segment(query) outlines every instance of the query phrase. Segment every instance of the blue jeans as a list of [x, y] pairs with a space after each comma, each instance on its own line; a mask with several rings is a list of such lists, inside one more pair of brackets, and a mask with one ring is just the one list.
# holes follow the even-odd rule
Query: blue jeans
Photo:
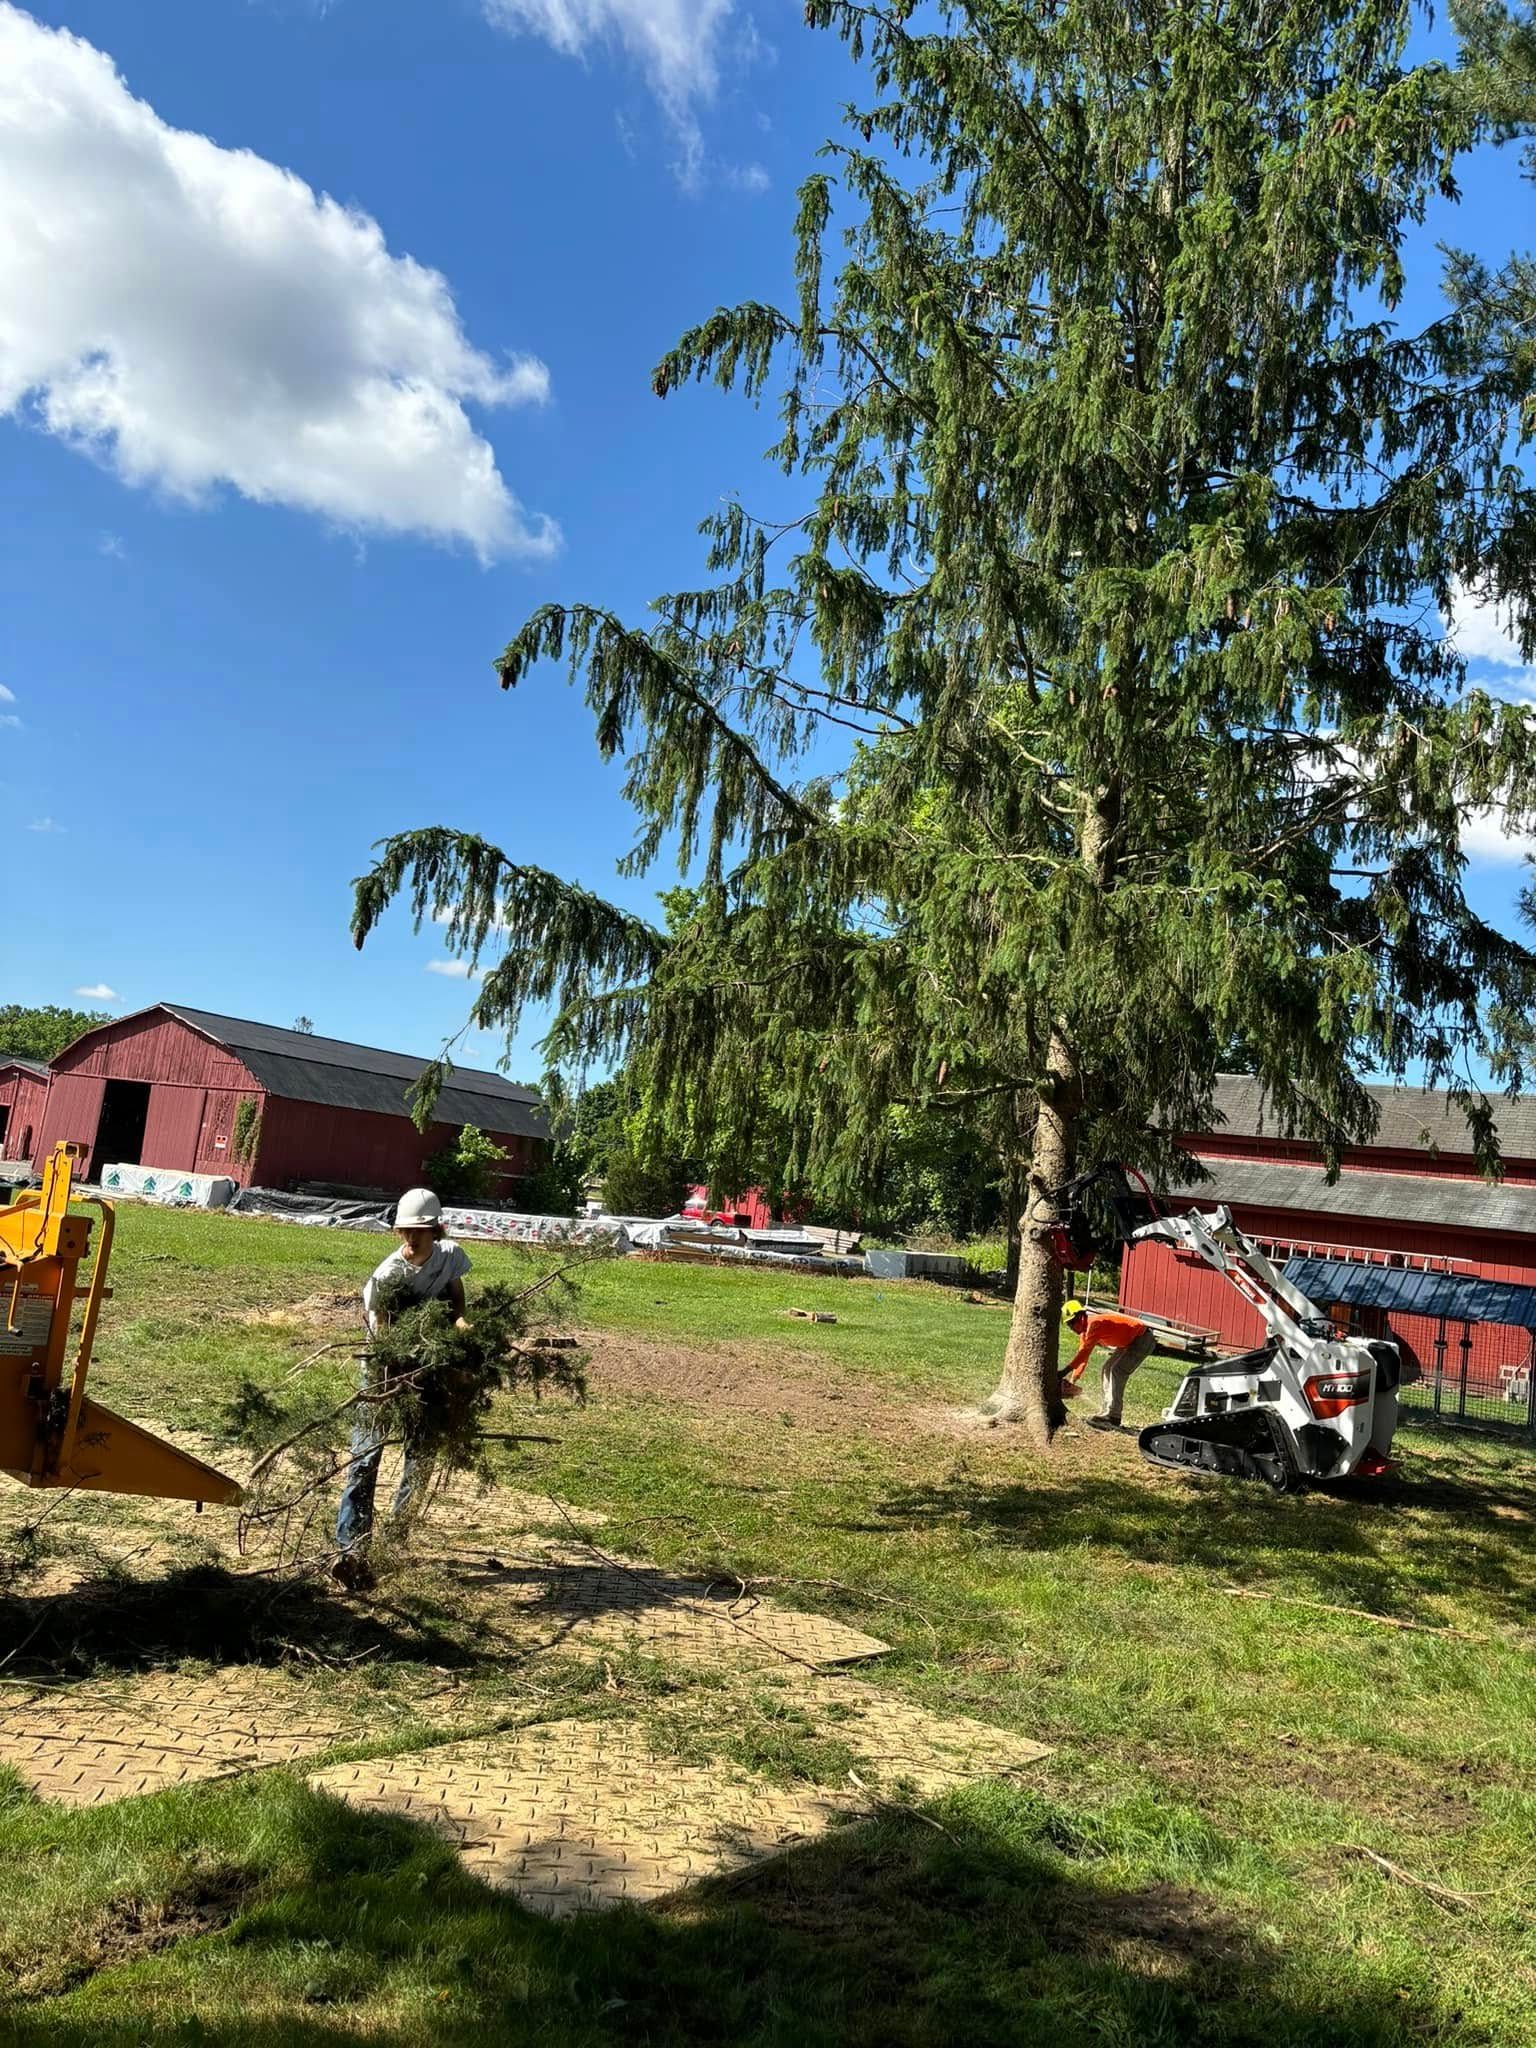
[[[365, 1550], [373, 1528], [377, 1482], [384, 1446], [374, 1413], [364, 1409], [354, 1427], [350, 1447], [350, 1460], [337, 1517], [335, 1536], [339, 1551]], [[389, 1515], [396, 1520], [405, 1514], [413, 1494], [426, 1485], [431, 1473], [431, 1460], [416, 1456], [407, 1447], [400, 1479]]]

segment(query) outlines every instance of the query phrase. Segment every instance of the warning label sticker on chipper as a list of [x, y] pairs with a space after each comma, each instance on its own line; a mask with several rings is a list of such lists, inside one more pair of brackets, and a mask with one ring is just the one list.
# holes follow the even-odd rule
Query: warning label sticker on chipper
[[34, 1288], [22, 1288], [18, 1299], [0, 1279], [0, 1357], [29, 1355], [46, 1347], [50, 1332], [54, 1305], [53, 1298]]

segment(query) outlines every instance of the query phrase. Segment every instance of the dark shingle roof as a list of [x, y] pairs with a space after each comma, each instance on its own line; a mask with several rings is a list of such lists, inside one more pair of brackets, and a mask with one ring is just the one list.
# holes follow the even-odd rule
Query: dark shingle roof
[[[274, 1095], [288, 1099], [397, 1115], [406, 1113], [405, 1095], [427, 1065], [421, 1058], [222, 1015], [167, 1002], [157, 1006], [235, 1053], [260, 1083]], [[547, 1137], [548, 1121], [537, 1093], [514, 1085], [498, 1074], [456, 1066], [437, 1103], [435, 1118], [449, 1124], [472, 1123], [495, 1134]]]
[[[1379, 1124], [1369, 1149], [1409, 1150], [1469, 1157], [1472, 1148], [1464, 1116], [1443, 1091], [1374, 1085], [1367, 1090], [1379, 1109]], [[1218, 1079], [1212, 1134], [1280, 1138], [1291, 1136], [1271, 1107], [1263, 1103], [1259, 1082], [1251, 1077], [1227, 1075]], [[1496, 1094], [1490, 1097], [1503, 1157], [1536, 1160], [1536, 1099], [1510, 1101]]]
[[1331, 1186], [1320, 1167], [1205, 1156], [1201, 1161], [1212, 1178], [1202, 1184], [1186, 1183], [1171, 1192], [1193, 1199], [1201, 1207], [1227, 1203], [1327, 1216], [1382, 1219], [1441, 1227], [1458, 1227], [1507, 1232], [1536, 1232], [1536, 1187], [1486, 1183], [1478, 1179], [1450, 1179], [1441, 1175], [1343, 1171]]

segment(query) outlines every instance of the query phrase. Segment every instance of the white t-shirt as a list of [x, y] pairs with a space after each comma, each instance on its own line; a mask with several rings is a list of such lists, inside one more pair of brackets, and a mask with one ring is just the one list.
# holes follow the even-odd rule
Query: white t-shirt
[[363, 1300], [369, 1331], [377, 1329], [375, 1312], [380, 1290], [403, 1281], [418, 1301], [436, 1299], [446, 1294], [451, 1281], [460, 1280], [472, 1270], [471, 1261], [460, 1245], [448, 1239], [439, 1239], [427, 1259], [421, 1266], [414, 1266], [405, 1258], [403, 1247], [398, 1247], [379, 1264], [364, 1286]]

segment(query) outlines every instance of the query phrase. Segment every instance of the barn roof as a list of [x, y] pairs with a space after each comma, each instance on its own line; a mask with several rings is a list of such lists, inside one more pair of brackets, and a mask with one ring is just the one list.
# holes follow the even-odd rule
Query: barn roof
[[[233, 1052], [267, 1091], [281, 1098], [397, 1115], [404, 1113], [406, 1092], [419, 1078], [426, 1064], [421, 1058], [164, 1002], [156, 1006]], [[511, 1084], [500, 1074], [455, 1066], [438, 1100], [434, 1117], [448, 1124], [471, 1123], [497, 1134], [547, 1137], [548, 1125], [538, 1093]]]
[[1203, 1157], [1201, 1162], [1211, 1177], [1203, 1183], [1185, 1183], [1170, 1192], [1194, 1199], [1200, 1206], [1223, 1203], [1297, 1212], [1301, 1215], [1370, 1218], [1425, 1225], [1509, 1232], [1536, 1232], [1536, 1187], [1486, 1183], [1479, 1179], [1451, 1179], [1440, 1175], [1343, 1171], [1330, 1186], [1320, 1166], [1218, 1157]]
[[[1464, 1116], [1443, 1090], [1372, 1086], [1366, 1090], [1377, 1106], [1380, 1121], [1368, 1149], [1388, 1149], [1470, 1156], [1472, 1147]], [[1263, 1098], [1260, 1082], [1249, 1076], [1223, 1075], [1217, 1083], [1212, 1134], [1284, 1139], [1293, 1135]], [[1491, 1099], [1501, 1152], [1505, 1158], [1536, 1159], [1536, 1100], [1525, 1098], [1513, 1101], [1494, 1095]]]
[[49, 1077], [49, 1068], [47, 1064], [16, 1055], [0, 1055], [0, 1074], [13, 1068], [18, 1069], [36, 1079], [45, 1080]]

